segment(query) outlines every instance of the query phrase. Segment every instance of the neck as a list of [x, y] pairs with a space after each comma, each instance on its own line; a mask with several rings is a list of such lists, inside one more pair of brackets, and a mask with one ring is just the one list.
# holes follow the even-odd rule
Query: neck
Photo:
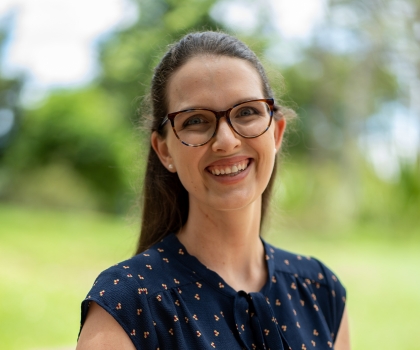
[[261, 201], [259, 201], [239, 210], [225, 211], [214, 210], [197, 205], [190, 206], [189, 217], [188, 221], [178, 234], [178, 238], [190, 254], [194, 256], [207, 267], [217, 273], [235, 290], [244, 290], [248, 292], [258, 292], [265, 283], [267, 278], [267, 272], [264, 248], [260, 238]]

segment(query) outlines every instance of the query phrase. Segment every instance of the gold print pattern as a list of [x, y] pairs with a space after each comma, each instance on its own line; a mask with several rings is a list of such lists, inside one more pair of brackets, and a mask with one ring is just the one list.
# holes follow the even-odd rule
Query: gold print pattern
[[[129, 259], [97, 278], [90, 294], [93, 300], [101, 305], [110, 305], [114, 316], [124, 327], [136, 347], [158, 349], [159, 334], [164, 334], [168, 342], [159, 344], [160, 348], [170, 348], [169, 341], [179, 330], [194, 335], [181, 340], [183, 348], [225, 348], [224, 345], [239, 339], [244, 342], [237, 348], [264, 349], [275, 350], [278, 339], [277, 331], [271, 332], [273, 326], [279, 328], [280, 336], [287, 336], [289, 345], [286, 349], [301, 350], [333, 348], [333, 336], [325, 325], [324, 319], [335, 326], [344, 306], [341, 302], [337, 311], [327, 312], [320, 307], [341, 300], [346, 303], [345, 292], [336, 276], [316, 260], [311, 260], [302, 255], [292, 255], [265, 245], [268, 273], [268, 282], [262, 292], [239, 294], [204, 266], [198, 265], [179, 244], [166, 244], [169, 236], [148, 251]], [[254, 344], [249, 340], [256, 339], [252, 325], [259, 321], [264, 341]], [[139, 296], [127, 302], [124, 298], [137, 292]], [[229, 318], [225, 316], [221, 308], [229, 308]], [[137, 275], [136, 281], [129, 280]], [[160, 317], [154, 321], [151, 316]], [[182, 264], [186, 269], [178, 268]], [[313, 312], [320, 312], [317, 317]]]

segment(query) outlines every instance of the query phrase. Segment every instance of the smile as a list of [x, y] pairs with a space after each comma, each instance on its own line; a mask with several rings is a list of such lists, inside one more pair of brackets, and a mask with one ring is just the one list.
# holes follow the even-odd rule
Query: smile
[[247, 158], [246, 160], [230, 165], [226, 165], [212, 166], [208, 168], [208, 171], [217, 176], [234, 176], [245, 170], [248, 167], [249, 161]]

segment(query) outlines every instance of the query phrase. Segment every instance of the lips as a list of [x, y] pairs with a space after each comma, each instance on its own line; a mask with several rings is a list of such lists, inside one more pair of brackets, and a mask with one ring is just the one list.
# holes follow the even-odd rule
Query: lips
[[228, 164], [212, 165], [206, 168], [211, 173], [216, 176], [234, 176], [245, 170], [248, 167], [250, 160], [247, 158], [240, 161], [238, 161]]

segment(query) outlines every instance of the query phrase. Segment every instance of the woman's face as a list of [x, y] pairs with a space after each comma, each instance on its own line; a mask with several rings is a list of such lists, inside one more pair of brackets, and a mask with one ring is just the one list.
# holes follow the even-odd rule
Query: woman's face
[[[152, 136], [152, 144], [164, 166], [170, 171], [177, 172], [181, 182], [189, 194], [190, 208], [197, 205], [202, 208], [208, 207], [218, 210], [235, 210], [250, 205], [255, 205], [260, 208], [261, 196], [268, 183], [273, 169], [276, 151], [280, 146], [285, 124], [283, 118], [279, 121], [274, 119], [268, 131], [255, 139], [246, 139], [233, 132], [224, 117], [220, 119], [217, 135], [202, 147], [190, 147], [181, 143], [171, 129], [170, 123], [165, 123], [166, 135], [163, 139], [155, 133]], [[264, 98], [261, 79], [257, 71], [247, 62], [240, 59], [221, 56], [199, 56], [191, 59], [172, 75], [167, 87], [168, 111], [173, 112], [193, 108], [208, 108], [216, 111], [225, 110], [240, 102]]]

